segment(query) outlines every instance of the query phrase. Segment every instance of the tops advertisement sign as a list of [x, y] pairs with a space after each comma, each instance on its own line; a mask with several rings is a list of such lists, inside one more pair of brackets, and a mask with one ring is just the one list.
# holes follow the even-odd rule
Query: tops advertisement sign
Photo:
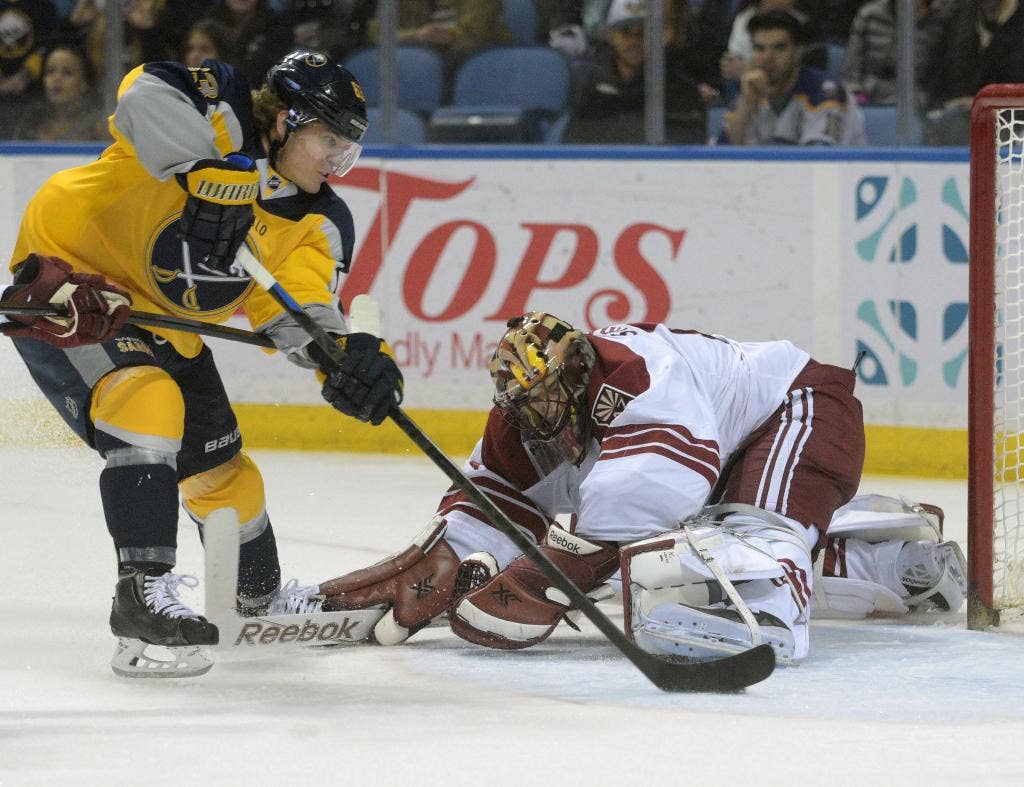
[[[384, 331], [404, 371], [408, 407], [485, 410], [491, 394], [485, 366], [507, 318], [529, 309], [545, 309], [587, 328], [628, 321], [658, 321], [747, 340], [789, 338], [820, 360], [848, 367], [862, 351], [858, 388], [869, 423], [962, 428], [966, 424], [967, 164], [942, 162], [596, 159], [418, 158], [365, 159], [335, 187], [354, 212], [357, 237], [355, 261], [339, 292], [344, 303], [360, 292], [370, 292], [381, 303]], [[241, 346], [211, 341], [231, 396], [238, 402], [320, 402], [317, 387], [302, 370], [268, 374], [268, 363], [288, 364]], [[16, 178], [28, 163], [36, 174], [78, 164], [72, 156], [0, 158], [14, 205], [0, 231], [8, 249], [13, 247], [18, 217], [39, 181]], [[3, 370], [17, 361], [7, 351], [0, 358]]]

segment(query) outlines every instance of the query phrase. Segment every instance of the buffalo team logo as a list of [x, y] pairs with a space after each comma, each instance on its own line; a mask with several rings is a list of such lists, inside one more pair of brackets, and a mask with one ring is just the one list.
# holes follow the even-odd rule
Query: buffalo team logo
[[[205, 265], [203, 259], [195, 257], [180, 236], [178, 225], [181, 213], [176, 212], [164, 220], [152, 234], [146, 250], [147, 275], [153, 290], [162, 296], [163, 304], [173, 312], [194, 316], [218, 315], [233, 312], [244, 299], [254, 285], [252, 279], [236, 261], [225, 274]], [[259, 260], [260, 250], [250, 237], [245, 240], [248, 248]]]
[[635, 397], [606, 384], [599, 389], [592, 411], [592, 418], [598, 426], [607, 427], [624, 409]]
[[323, 54], [316, 52], [307, 55], [304, 60], [307, 65], [316, 68], [322, 67], [327, 64], [327, 59]]
[[210, 68], [189, 68], [194, 82], [201, 95], [208, 100], [216, 100], [219, 95], [219, 85]]

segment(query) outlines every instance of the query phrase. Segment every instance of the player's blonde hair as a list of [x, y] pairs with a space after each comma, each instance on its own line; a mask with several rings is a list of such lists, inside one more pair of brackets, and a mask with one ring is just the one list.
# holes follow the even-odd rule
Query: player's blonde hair
[[269, 86], [263, 85], [262, 87], [252, 92], [253, 116], [255, 124], [259, 133], [270, 138], [277, 123], [277, 117], [280, 112], [289, 109], [286, 105], [273, 91]]

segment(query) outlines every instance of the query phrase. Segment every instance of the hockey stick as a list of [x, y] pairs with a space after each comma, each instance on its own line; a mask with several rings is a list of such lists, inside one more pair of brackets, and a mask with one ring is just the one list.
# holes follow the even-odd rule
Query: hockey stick
[[[252, 332], [221, 325], [205, 323], [197, 320], [132, 310], [127, 320], [129, 324], [146, 327], [160, 327], [219, 338], [274, 349], [275, 345], [269, 338]], [[0, 301], [0, 315], [12, 315], [65, 317], [66, 313], [49, 305], [34, 306]]]
[[[653, 683], [663, 691], [682, 692], [713, 691], [721, 692], [737, 691], [767, 678], [774, 671], [775, 655], [770, 645], [761, 645], [733, 656], [702, 662], [668, 660], [642, 651], [557, 567], [513, 523], [430, 439], [396, 404], [391, 407], [389, 417], [488, 518], [496, 528], [509, 538], [545, 575], [599, 630], [627, 658]], [[345, 355], [323, 328], [315, 322], [252, 254], [244, 244], [235, 259], [286, 311], [333, 362], [340, 363]]]
[[292, 647], [352, 644], [364, 641], [370, 636], [374, 626], [387, 611], [384, 605], [359, 610], [332, 612], [313, 612], [302, 614], [281, 614], [240, 617], [235, 610], [239, 557], [239, 524], [237, 512], [229, 507], [212, 511], [204, 520], [203, 531], [205, 573], [205, 617], [218, 628], [219, 641], [214, 650], [235, 655], [262, 655]]

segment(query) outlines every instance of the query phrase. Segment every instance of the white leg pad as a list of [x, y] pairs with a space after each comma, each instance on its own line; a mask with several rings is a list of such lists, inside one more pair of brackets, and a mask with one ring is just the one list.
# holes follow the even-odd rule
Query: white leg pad
[[[714, 658], [746, 651], [752, 647], [751, 630], [735, 611], [720, 606], [715, 608], [697, 608], [675, 603], [664, 603], [656, 606], [643, 618], [642, 623], [633, 633], [637, 646], [649, 653], [680, 656], [695, 659]], [[780, 662], [793, 661], [796, 645], [793, 631], [776, 618], [755, 612], [763, 642], [772, 646]]]
[[827, 536], [841, 538], [856, 538], [872, 543], [892, 540], [897, 541], [941, 541], [941, 528], [939, 518], [933, 513], [916, 504], [904, 499], [872, 494], [856, 496], [848, 503], [836, 510], [827, 531]]
[[[641, 648], [656, 653], [706, 657], [748, 650], [752, 645], [752, 632], [735, 610], [727, 610], [727, 601], [713, 573], [682, 536], [673, 532], [632, 544], [622, 550], [623, 598], [627, 632]], [[784, 559], [801, 569], [809, 585], [811, 570], [809, 559], [803, 544], [773, 540], [771, 529], [762, 530], [754, 526], [740, 536], [723, 527], [694, 527], [702, 547], [706, 547], [757, 619], [765, 641], [773, 645], [781, 661], [804, 658], [809, 649], [807, 618], [779, 561]]]

